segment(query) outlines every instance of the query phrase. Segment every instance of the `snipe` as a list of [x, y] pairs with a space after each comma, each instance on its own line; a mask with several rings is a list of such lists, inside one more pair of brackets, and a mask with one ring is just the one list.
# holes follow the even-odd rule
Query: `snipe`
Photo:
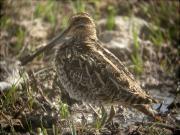
[[55, 64], [60, 83], [61, 83], [64, 88], [73, 99], [80, 100], [85, 102], [94, 104], [98, 105], [107, 104], [119, 104], [128, 107], [133, 107], [152, 117], [156, 116], [150, 107], [151, 102], [152, 103], [156, 101], [144, 91], [136, 81], [132, 75], [119, 59], [107, 50], [101, 46], [101, 44], [97, 37], [95, 24], [92, 18], [86, 13], [79, 13], [70, 18], [70, 24], [65, 33], [65, 37], [68, 38], [57, 50]]

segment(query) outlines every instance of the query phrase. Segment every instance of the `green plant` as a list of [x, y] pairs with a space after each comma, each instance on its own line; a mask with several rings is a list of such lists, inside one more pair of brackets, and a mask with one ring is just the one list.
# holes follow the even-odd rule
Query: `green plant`
[[44, 128], [43, 123], [42, 117], [40, 118], [41, 122], [41, 129], [43, 130], [40, 132], [44, 134], [42, 135], [48, 135], [46, 128]]
[[113, 30], [115, 27], [115, 18], [116, 12], [114, 7], [112, 6], [108, 6], [108, 14], [107, 19], [106, 26], [108, 30]]
[[[143, 19], [145, 16], [148, 21], [149, 19], [150, 24], [151, 24], [149, 29], [150, 31], [148, 34], [147, 38], [157, 47], [156, 52], [161, 51], [161, 48], [165, 45], [169, 45], [173, 46], [173, 50], [180, 52], [179, 50], [180, 34], [179, 30], [180, 28], [180, 22], [179, 5], [179, 1], [166, 1], [160, 0], [158, 1], [144, 2], [140, 7], [142, 14], [144, 11]], [[167, 54], [163, 54], [166, 57], [162, 60], [161, 58], [159, 62], [163, 69], [167, 72], [172, 72], [175, 68], [173, 62], [174, 64], [174, 59], [168, 55], [168, 54], [172, 52], [167, 52]], [[178, 53], [176, 54], [175, 52], [175, 55], [178, 55]]]
[[41, 17], [45, 20], [46, 20], [51, 23], [54, 28], [56, 24], [56, 4], [55, 2], [57, 1], [49, 0], [47, 2], [43, 3], [38, 3], [36, 6], [34, 13], [34, 15], [36, 18]]
[[32, 133], [33, 132], [32, 125], [31, 121], [30, 120], [29, 123], [25, 114], [25, 119], [27, 127], [29, 132]]
[[68, 18], [69, 17], [65, 16], [62, 18], [61, 27], [63, 29], [67, 28], [68, 22]]
[[15, 103], [15, 102], [17, 99], [16, 93], [17, 89], [15, 84], [13, 84], [10, 90], [8, 90], [7, 94], [5, 96], [5, 101], [3, 102], [3, 106], [9, 106], [11, 104]]
[[71, 131], [72, 135], [77, 135], [76, 130], [76, 129], [73, 122], [71, 122]]
[[97, 117], [95, 121], [95, 128], [99, 130], [100, 129], [104, 126], [107, 120], [107, 117], [108, 115], [104, 107], [102, 105], [101, 110], [101, 118]]
[[169, 41], [175, 46], [179, 45], [179, 39], [180, 35], [179, 33], [180, 25], [179, 2], [177, 1], [166, 1], [160, 0], [156, 2], [153, 1], [149, 2], [145, 2], [142, 4], [140, 4], [141, 13], [144, 13], [144, 17], [145, 17], [150, 20], [150, 21], [153, 25], [157, 26], [158, 29], [151, 28], [150, 39], [154, 43], [159, 46], [159, 44], [166, 43], [164, 42]]
[[17, 30], [16, 35], [17, 41], [16, 46], [16, 50], [19, 51], [22, 47], [23, 46], [26, 33], [21, 27]]
[[22, 76], [17, 80], [15, 80], [17, 81], [13, 83], [11, 87], [4, 96], [5, 96], [5, 99], [3, 103], [2, 108], [6, 106], [9, 106], [10, 104], [14, 104], [17, 100], [19, 96], [17, 92], [17, 88], [18, 90], [17, 85], [22, 77]]
[[56, 125], [53, 124], [52, 127], [53, 135], [58, 135], [60, 132], [60, 128]]
[[69, 114], [68, 105], [61, 102], [60, 103], [60, 110], [59, 110], [61, 118], [64, 119], [68, 118], [69, 116]]
[[143, 62], [142, 57], [140, 53], [140, 45], [138, 39], [138, 33], [134, 26], [133, 27], [132, 31], [133, 33], [133, 40], [134, 42], [133, 51], [131, 55], [131, 59], [134, 65], [134, 70], [136, 74], [141, 74], [143, 71]]
[[74, 13], [85, 12], [85, 2], [82, 0], [76, 0], [76, 1], [72, 3], [73, 11]]
[[1, 29], [5, 29], [9, 28], [12, 24], [12, 22], [11, 18], [10, 18], [6, 16], [2, 16], [0, 19], [0, 27]]
[[95, 127], [96, 129], [100, 129], [101, 127], [101, 119], [99, 118], [97, 118], [95, 122]]
[[30, 99], [28, 101], [28, 106], [30, 111], [34, 110], [33, 109], [33, 106], [37, 104], [34, 104], [37, 102], [35, 98], [34, 99], [33, 95], [27, 97]]
[[136, 74], [141, 74], [143, 71], [143, 62], [142, 58], [138, 55], [133, 56], [132, 54], [131, 57], [131, 58], [134, 65], [134, 70]]
[[150, 39], [153, 43], [155, 45], [159, 47], [164, 43], [164, 39], [162, 30], [159, 28], [155, 29], [154, 27], [151, 27], [151, 33], [149, 37]]
[[35, 97], [32, 89], [29, 89], [27, 86], [26, 91], [27, 89], [27, 93], [26, 93], [28, 98], [28, 102], [26, 103], [28, 103], [28, 107], [31, 112], [33, 110], [33, 106], [36, 105], [37, 105], [37, 101]]

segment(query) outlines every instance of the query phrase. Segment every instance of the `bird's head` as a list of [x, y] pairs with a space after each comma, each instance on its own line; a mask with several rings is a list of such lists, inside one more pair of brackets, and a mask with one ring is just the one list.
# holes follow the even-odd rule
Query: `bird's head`
[[97, 38], [96, 33], [96, 28], [95, 24], [93, 20], [90, 16], [89, 14], [85, 13], [78, 13], [74, 15], [70, 18], [69, 23], [69, 27], [67, 29], [67, 36], [74, 37], [77, 39], [91, 38], [95, 39]]

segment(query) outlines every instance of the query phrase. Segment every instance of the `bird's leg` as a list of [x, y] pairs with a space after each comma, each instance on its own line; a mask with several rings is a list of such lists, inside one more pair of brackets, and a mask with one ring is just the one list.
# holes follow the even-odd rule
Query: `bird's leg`
[[112, 121], [114, 116], [115, 116], [116, 113], [115, 110], [114, 106], [112, 104], [110, 111], [108, 119], [107, 118], [106, 123], [108, 123]]
[[61, 101], [64, 103], [68, 104], [68, 106], [71, 106], [76, 103], [80, 103], [80, 101], [78, 101], [70, 97], [68, 93], [65, 89], [60, 81], [57, 76], [57, 73], [54, 78], [53, 83], [54, 83], [53, 86], [58, 86], [61, 92], [61, 96], [60, 94], [61, 98]]

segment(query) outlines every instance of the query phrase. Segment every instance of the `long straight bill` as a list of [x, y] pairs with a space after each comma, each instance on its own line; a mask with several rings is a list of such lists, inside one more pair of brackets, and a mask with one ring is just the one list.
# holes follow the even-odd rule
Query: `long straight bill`
[[62, 43], [64, 41], [64, 37], [69, 30], [69, 28], [66, 29], [61, 33], [46, 44], [46, 45], [39, 48], [32, 54], [28, 56], [24, 57], [20, 59], [21, 63], [21, 65], [25, 65], [29, 62], [33, 60], [34, 58], [38, 56], [45, 51], [50, 49], [54, 47], [57, 42], [58, 42], [58, 44]]

